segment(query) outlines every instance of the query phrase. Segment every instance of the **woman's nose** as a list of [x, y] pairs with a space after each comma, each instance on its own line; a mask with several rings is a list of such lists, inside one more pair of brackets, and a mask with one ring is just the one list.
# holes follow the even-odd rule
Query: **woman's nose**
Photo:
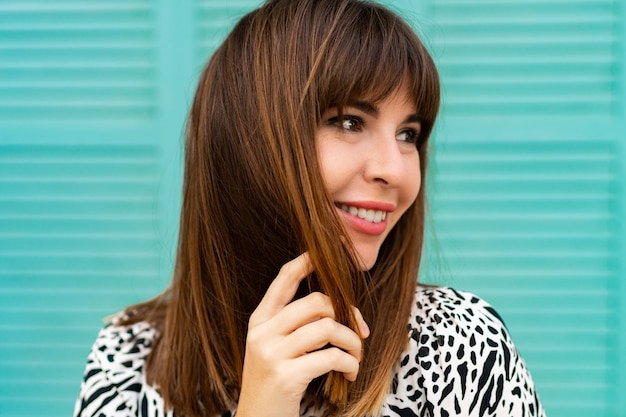
[[394, 133], [387, 133], [383, 135], [379, 134], [375, 139], [367, 163], [365, 170], [366, 180], [374, 182], [379, 182], [390, 187], [397, 187], [400, 183], [404, 175], [404, 166], [405, 162], [398, 142]]

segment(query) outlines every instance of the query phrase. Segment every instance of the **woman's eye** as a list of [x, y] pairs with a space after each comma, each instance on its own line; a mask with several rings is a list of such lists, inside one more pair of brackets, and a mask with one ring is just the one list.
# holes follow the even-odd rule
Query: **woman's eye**
[[417, 144], [417, 143], [419, 139], [419, 133], [413, 129], [409, 129], [401, 131], [397, 136], [396, 135], [398, 141], [406, 142], [412, 144]]
[[363, 125], [363, 121], [359, 117], [346, 115], [341, 118], [337, 117], [331, 118], [328, 122], [344, 130], [352, 132], [358, 132], [362, 131]]

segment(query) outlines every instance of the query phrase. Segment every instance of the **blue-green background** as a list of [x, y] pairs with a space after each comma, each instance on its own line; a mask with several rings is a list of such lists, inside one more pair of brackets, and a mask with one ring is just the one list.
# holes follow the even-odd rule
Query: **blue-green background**
[[[430, 238], [422, 279], [479, 293], [499, 309], [530, 368], [549, 416], [626, 416], [626, 188], [626, 8], [623, 0], [388, 0], [422, 33], [441, 70], [444, 106], [435, 136], [430, 188], [435, 238]], [[70, 416], [88, 351], [105, 316], [156, 293], [166, 286], [171, 271], [179, 201], [182, 135], [185, 114], [201, 66], [238, 17], [257, 4], [257, 0], [81, 0], [0, 0], [0, 416]]]

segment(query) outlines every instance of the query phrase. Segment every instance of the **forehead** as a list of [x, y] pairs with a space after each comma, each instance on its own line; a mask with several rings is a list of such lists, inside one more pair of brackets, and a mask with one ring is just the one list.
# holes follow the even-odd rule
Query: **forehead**
[[348, 97], [341, 101], [329, 104], [333, 107], [344, 107], [348, 106], [360, 108], [366, 112], [370, 112], [381, 106], [391, 103], [405, 107], [409, 107], [415, 111], [417, 110], [417, 101], [416, 94], [412, 88], [412, 84], [408, 75], [402, 82], [395, 86], [386, 89], [385, 94], [379, 91], [377, 92], [368, 91], [360, 92], [353, 92], [352, 96]]

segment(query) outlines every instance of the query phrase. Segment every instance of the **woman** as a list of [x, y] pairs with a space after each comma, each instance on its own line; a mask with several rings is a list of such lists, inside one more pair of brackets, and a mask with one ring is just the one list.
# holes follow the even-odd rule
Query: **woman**
[[272, 0], [243, 18], [213, 56], [202, 74], [188, 120], [183, 200], [177, 260], [172, 285], [158, 298], [129, 308], [101, 332], [90, 356], [76, 409], [76, 416], [158, 416], [170, 413], [193, 417], [218, 415], [257, 416], [340, 415], [544, 415], [527, 371], [497, 314], [479, 298], [451, 290], [416, 287], [423, 240], [428, 139], [439, 108], [439, 79], [431, 57], [406, 23], [381, 6], [356, 0]]

